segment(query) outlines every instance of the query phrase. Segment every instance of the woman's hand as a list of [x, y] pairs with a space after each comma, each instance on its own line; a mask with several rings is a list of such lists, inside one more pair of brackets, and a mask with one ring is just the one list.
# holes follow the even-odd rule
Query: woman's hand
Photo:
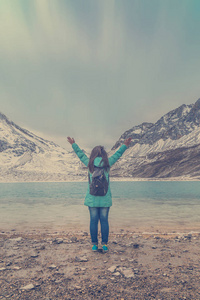
[[124, 144], [128, 147], [130, 145], [132, 138], [130, 137], [124, 141]]
[[75, 142], [74, 138], [68, 137], [67, 138], [68, 142], [72, 145], [74, 142], [75, 144]]

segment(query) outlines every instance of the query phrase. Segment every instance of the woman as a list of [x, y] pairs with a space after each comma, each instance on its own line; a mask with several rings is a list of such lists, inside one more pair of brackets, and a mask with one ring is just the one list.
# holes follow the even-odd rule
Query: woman
[[[108, 218], [109, 210], [112, 205], [112, 198], [109, 181], [109, 173], [110, 169], [122, 155], [128, 147], [131, 142], [131, 138], [126, 139], [121, 147], [109, 158], [103, 146], [97, 146], [93, 149], [89, 159], [85, 154], [79, 147], [75, 142], [73, 138], [67, 137], [68, 141], [79, 158], [88, 168], [88, 172], [89, 182], [84, 204], [84, 205], [88, 206], [90, 214], [90, 232], [92, 244], [92, 251], [98, 251], [98, 222], [100, 221], [101, 226], [102, 248], [103, 253], [108, 251], [108, 245], [107, 247], [109, 232], [109, 227]], [[109, 186], [106, 190], [105, 195], [101, 196], [96, 196], [91, 191], [91, 183], [94, 177], [94, 171], [99, 168], [104, 170], [105, 177]]]

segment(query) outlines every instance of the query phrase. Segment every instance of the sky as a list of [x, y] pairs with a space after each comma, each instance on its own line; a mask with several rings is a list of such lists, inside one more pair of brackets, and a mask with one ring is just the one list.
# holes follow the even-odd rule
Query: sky
[[144, 122], [156, 122], [161, 116], [183, 104], [192, 104], [200, 97], [200, 0], [58, 0], [0, 0], [0, 112], [20, 126], [27, 129], [40, 136], [55, 142], [68, 150], [72, 150], [65, 137], [72, 136], [82, 149], [90, 150], [97, 145], [104, 145], [108, 151], [125, 131]]

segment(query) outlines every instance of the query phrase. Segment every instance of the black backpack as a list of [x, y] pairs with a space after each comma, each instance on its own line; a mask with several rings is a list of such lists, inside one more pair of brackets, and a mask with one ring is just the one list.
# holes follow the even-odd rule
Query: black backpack
[[88, 172], [89, 186], [90, 190], [90, 194], [96, 196], [104, 196], [107, 194], [109, 183], [109, 176], [108, 178], [108, 182], [105, 175], [104, 168], [102, 167], [96, 167], [95, 166], [94, 171], [92, 174], [92, 180], [91, 182], [90, 175]]

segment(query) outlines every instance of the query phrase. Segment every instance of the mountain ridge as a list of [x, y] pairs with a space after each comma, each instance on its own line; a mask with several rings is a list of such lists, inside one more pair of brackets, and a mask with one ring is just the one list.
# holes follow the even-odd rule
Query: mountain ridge
[[[112, 148], [112, 150], [116, 150], [124, 141], [126, 138], [130, 137], [133, 139], [126, 154], [120, 161], [117, 167], [123, 174], [123, 176], [142, 177], [150, 177], [166, 178], [173, 175], [168, 169], [167, 164], [169, 164], [170, 156], [173, 163], [175, 155], [179, 164], [183, 163], [182, 159], [176, 155], [178, 151], [182, 153], [184, 149], [187, 153], [190, 151], [194, 154], [192, 149], [200, 144], [200, 98], [194, 104], [186, 105], [184, 104], [161, 117], [155, 124], [151, 123], [142, 134], [139, 139], [135, 138], [135, 132], [142, 124], [133, 127], [122, 134], [117, 142]], [[165, 172], [159, 172], [156, 174], [152, 174], [149, 170], [150, 166], [153, 170], [155, 164], [152, 160], [152, 156], [157, 162], [158, 167], [163, 168], [163, 163], [159, 159], [159, 155], [163, 157], [165, 153], [166, 157], [166, 163]], [[174, 172], [178, 177], [183, 176], [189, 176], [187, 169], [189, 169], [192, 176], [200, 176], [200, 171], [195, 172], [191, 167], [190, 161], [188, 159], [187, 165], [184, 161], [185, 170], [181, 170], [180, 172]], [[117, 177], [117, 170], [113, 170], [114, 173]], [[196, 161], [197, 166], [200, 164]], [[123, 168], [125, 164], [127, 168]], [[193, 158], [190, 155], [190, 160]]]
[[[125, 131], [116, 142], [109, 154], [113, 154], [126, 138], [131, 137], [132, 141], [129, 147], [117, 163], [111, 168], [111, 177], [132, 179], [136, 178], [159, 179], [180, 178], [193, 179], [191, 178], [200, 179], [200, 165], [199, 161], [200, 143], [200, 97], [194, 104], [186, 105], [184, 104], [162, 116], [158, 121], [154, 123], [144, 122]], [[58, 181], [87, 180], [87, 169], [79, 160], [73, 151], [68, 151], [51, 141], [46, 140], [19, 126], [7, 118], [4, 114], [0, 113], [0, 181]]]
[[0, 113], [0, 177], [0, 181], [48, 181], [73, 180], [78, 178], [81, 180], [85, 174], [82, 168], [81, 164], [76, 156], [72, 151], [70, 152], [59, 146], [53, 142], [44, 139], [19, 126], [7, 118], [4, 114]]

